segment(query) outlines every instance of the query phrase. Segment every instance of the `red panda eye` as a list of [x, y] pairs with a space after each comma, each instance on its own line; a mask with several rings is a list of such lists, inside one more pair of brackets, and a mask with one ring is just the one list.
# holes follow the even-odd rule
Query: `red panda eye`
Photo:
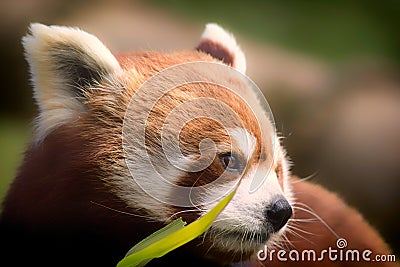
[[236, 156], [231, 153], [227, 153], [220, 155], [220, 160], [223, 168], [228, 171], [233, 172], [239, 172], [243, 171], [243, 168], [241, 162], [240, 163], [239, 157]]

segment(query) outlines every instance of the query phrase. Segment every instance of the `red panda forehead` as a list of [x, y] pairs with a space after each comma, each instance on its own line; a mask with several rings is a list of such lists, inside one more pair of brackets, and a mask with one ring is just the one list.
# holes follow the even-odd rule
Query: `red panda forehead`
[[[188, 112], [183, 111], [179, 118], [186, 121], [184, 127], [175, 130], [179, 133], [179, 139], [182, 145], [189, 151], [197, 151], [200, 141], [209, 138], [219, 145], [221, 149], [229, 152], [230, 147], [235, 152], [245, 153], [244, 157], [261, 157], [261, 135], [259, 125], [251, 107], [239, 96], [232, 91], [228, 89], [215, 84], [191, 83], [182, 86], [176, 87], [160, 98], [158, 102], [154, 105], [148, 119], [148, 131], [157, 133], [153, 137], [159, 140], [161, 135], [166, 118], [170, 115], [172, 111], [180, 105], [192, 99], [211, 99], [216, 101], [211, 105], [190, 105]], [[243, 149], [243, 143], [250, 142], [253, 147], [247, 149]], [[218, 117], [223, 121], [218, 121], [211, 119], [215, 113], [220, 113]], [[224, 104], [234, 112], [225, 113]], [[202, 116], [197, 118], [192, 118], [194, 112]], [[248, 154], [251, 150], [252, 156]]]
[[[135, 80], [130, 87], [136, 87], [152, 76], [172, 66], [186, 63], [203, 61], [210, 62], [217, 62], [221, 63], [221, 61], [205, 53], [198, 51], [185, 51], [170, 53], [163, 53], [148, 51], [150, 52], [132, 52], [115, 56], [124, 70], [128, 74], [126, 78], [130, 80]], [[233, 108], [240, 116], [244, 123], [247, 129], [255, 135], [257, 135], [255, 128], [255, 117], [250, 115], [252, 113], [247, 104], [231, 91], [221, 87], [210, 85], [204, 86], [204, 84], [192, 84], [192, 85], [181, 87], [182, 90], [176, 90], [167, 95], [172, 97], [177, 101], [185, 101], [190, 98], [203, 97], [210, 97], [223, 101]], [[243, 82], [230, 77], [217, 77], [225, 80], [232, 84], [243, 83]], [[130, 91], [134, 91], [138, 88], [126, 88]], [[133, 71], [139, 74], [131, 77]], [[245, 89], [251, 90], [249, 87]]]

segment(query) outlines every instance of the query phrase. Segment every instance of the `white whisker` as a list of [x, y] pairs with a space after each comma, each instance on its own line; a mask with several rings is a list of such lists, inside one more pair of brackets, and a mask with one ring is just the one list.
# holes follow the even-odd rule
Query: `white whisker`
[[196, 208], [198, 209], [190, 209], [177, 212], [171, 215], [168, 219], [169, 220], [167, 221], [172, 220], [173, 217], [179, 214], [189, 212], [202, 212], [203, 210]]
[[140, 215], [132, 213], [119, 210], [115, 209], [99, 203], [93, 201], [89, 201], [92, 203], [99, 206], [107, 209], [118, 213], [127, 215], [132, 216], [143, 218], [153, 221], [154, 221], [154, 220], [147, 216]]
[[315, 177], [316, 175], [317, 177], [318, 171], [313, 172], [315, 173], [310, 174], [310, 175], [303, 178], [299, 179], [295, 181], [291, 181], [292, 184], [294, 184], [306, 181]]
[[306, 208], [302, 208], [294, 205], [294, 208], [300, 210], [301, 210], [310, 214], [317, 218], [336, 238], [339, 238], [339, 236], [324, 220], [318, 215], [316, 213], [312, 208], [305, 204], [301, 203], [296, 203], [296, 204], [304, 206]]

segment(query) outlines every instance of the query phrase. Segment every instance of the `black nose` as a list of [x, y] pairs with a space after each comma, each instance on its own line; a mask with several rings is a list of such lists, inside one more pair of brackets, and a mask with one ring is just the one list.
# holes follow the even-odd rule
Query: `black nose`
[[268, 221], [272, 224], [274, 231], [275, 232], [279, 231], [287, 222], [292, 215], [292, 209], [290, 205], [286, 199], [280, 198], [279, 198], [268, 207], [265, 212], [265, 216]]

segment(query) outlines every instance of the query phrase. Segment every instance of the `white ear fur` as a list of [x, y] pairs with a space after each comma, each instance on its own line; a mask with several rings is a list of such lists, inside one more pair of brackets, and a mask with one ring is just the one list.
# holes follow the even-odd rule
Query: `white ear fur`
[[238, 45], [234, 36], [215, 23], [207, 24], [203, 33], [201, 37], [199, 45], [197, 46], [197, 50], [199, 50], [209, 54], [214, 57], [219, 59], [243, 73], [247, 72], [246, 71], [246, 59], [244, 54], [239, 45]]
[[38, 23], [30, 24], [30, 33], [23, 37], [22, 41], [25, 51], [25, 56], [30, 66], [31, 76], [34, 87], [34, 97], [39, 107], [39, 115], [36, 136], [36, 140], [40, 141], [52, 130], [77, 116], [77, 114], [85, 108], [80, 98], [84, 97], [84, 91], [92, 82], [100, 82], [101, 78], [105, 76], [110, 75], [121, 70], [119, 63], [107, 48], [94, 36], [78, 29], [58, 26], [46, 26]]

